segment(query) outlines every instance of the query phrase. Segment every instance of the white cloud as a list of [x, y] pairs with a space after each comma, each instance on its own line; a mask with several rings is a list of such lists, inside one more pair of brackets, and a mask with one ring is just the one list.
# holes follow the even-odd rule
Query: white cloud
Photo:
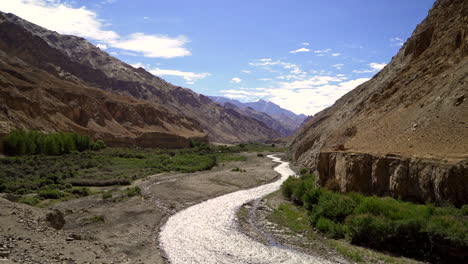
[[271, 81], [274, 79], [270, 78], [260, 78], [256, 80], [263, 81]]
[[374, 70], [353, 70], [353, 73], [359, 73], [357, 74], [368, 73], [372, 73], [376, 71]]
[[242, 82], [242, 79], [238, 78], [239, 77], [235, 77], [231, 79], [231, 83], [238, 83]]
[[305, 80], [298, 80], [290, 82], [280, 82], [281, 87], [285, 89], [295, 89], [312, 88], [315, 86], [323, 85], [327, 84], [331, 82], [337, 82], [341, 81], [341, 79], [336, 77], [328, 76], [313, 76]]
[[307, 48], [300, 48], [292, 51], [289, 52], [292, 53], [297, 53], [304, 52], [308, 52], [311, 50]]
[[167, 36], [157, 35], [146, 35], [142, 33], [134, 33], [123, 39], [118, 33], [113, 31], [104, 29], [110, 24], [98, 18], [97, 14], [83, 6], [79, 8], [75, 8], [63, 1], [59, 0], [3, 0], [0, 4], [0, 11], [13, 13], [31, 22], [39, 25], [50, 30], [56, 31], [62, 34], [74, 35], [103, 42], [106, 47], [110, 46], [141, 54], [147, 57], [155, 57], [170, 58], [191, 55], [191, 52], [183, 46], [190, 41], [184, 36], [173, 38]]
[[392, 46], [403, 46], [404, 44], [404, 43], [403, 39], [402, 39], [398, 37], [394, 37], [396, 38], [392, 38], [390, 39], [391, 45]]
[[107, 45], [103, 44], [98, 44], [95, 46], [102, 50], [106, 50], [108, 48]]
[[307, 42], [302, 42], [304, 43], [300, 43], [305, 46], [309, 46], [311, 44]]
[[251, 72], [250, 70], [241, 70], [241, 72], [248, 74], [252, 73]]
[[335, 53], [331, 54], [331, 56], [336, 57], [341, 55], [341, 53]]
[[343, 68], [341, 67], [345, 65], [343, 64], [335, 64], [331, 66], [335, 68], [339, 70], [340, 70]]
[[147, 16], [144, 16], [143, 19], [146, 20], [150, 20], [151, 18]]
[[269, 100], [283, 107], [299, 114], [300, 113], [311, 115], [316, 113], [331, 105], [342, 96], [354, 88], [368, 80], [368, 78], [361, 78], [359, 79], [343, 82], [333, 85], [329, 85], [321, 86], [315, 89], [299, 89], [295, 90], [281, 89], [273, 89], [268, 91], [271, 95]]
[[327, 48], [329, 49], [321, 50], [315, 50], [314, 53], [327, 53], [331, 51], [331, 49]]
[[370, 63], [369, 65], [372, 69], [377, 70], [381, 70], [388, 64], [384, 63]]
[[[224, 90], [220, 91], [225, 97], [245, 99], [252, 101], [256, 99], [263, 98], [271, 101], [298, 114], [301, 113], [310, 115], [316, 113], [333, 104], [335, 101], [348, 92], [369, 79], [370, 78], [360, 78], [355, 80], [345, 81], [338, 81], [334, 84], [329, 84], [325, 85], [321, 84], [317, 85], [306, 84], [300, 88], [294, 89], [288, 89], [283, 87], [269, 88], [244, 88], [248, 90]], [[317, 78], [323, 78], [326, 76], [317, 76]], [[334, 77], [328, 77], [324, 79], [333, 78]]]
[[196, 80], [197, 81], [201, 79], [203, 79], [212, 75], [209, 73], [199, 73], [187, 72], [176, 70], [170, 70], [164, 69], [156, 68], [149, 71], [149, 72], [157, 76], [161, 76], [165, 75], [176, 76], [182, 77], [186, 82], [188, 84], [194, 84]]
[[181, 36], [175, 38], [171, 38], [166, 36], [158, 35], [146, 35], [143, 33], [133, 33], [126, 40], [112, 41], [110, 44], [111, 46], [122, 49], [142, 53], [146, 57], [156, 58], [158, 57], [167, 58], [171, 58], [191, 55], [191, 52], [184, 47], [183, 47], [188, 41], [187, 37]]
[[83, 37], [107, 42], [119, 38], [119, 36], [116, 32], [104, 29], [105, 25], [104, 21], [97, 18], [97, 14], [85, 8], [87, 7], [74, 8], [60, 1], [32, 0], [9, 0], [7, 1], [2, 1], [0, 5], [0, 10], [4, 12], [13, 13], [18, 16], [29, 21], [48, 29], [56, 31], [62, 34], [77, 35]]

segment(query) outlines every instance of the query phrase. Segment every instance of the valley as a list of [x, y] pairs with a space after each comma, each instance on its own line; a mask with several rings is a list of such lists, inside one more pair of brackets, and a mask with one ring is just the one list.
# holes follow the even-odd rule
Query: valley
[[[360, 4], [328, 1], [299, 1], [302, 5], [286, 5], [283, 1], [259, 3], [238, 1], [235, 6], [222, 2], [196, 2], [164, 1], [130, 5], [118, 0], [89, 3], [83, 1], [9, 0], [0, 3], [0, 263], [130, 264], [241, 263], [440, 264], [464, 263], [468, 257], [468, 0], [375, 1], [363, 0]], [[193, 39], [184, 35], [193, 32]]]

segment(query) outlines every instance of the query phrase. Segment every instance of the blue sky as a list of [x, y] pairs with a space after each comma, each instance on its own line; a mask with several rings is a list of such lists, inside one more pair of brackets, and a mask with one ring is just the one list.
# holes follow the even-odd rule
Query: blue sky
[[424, 19], [435, 0], [288, 0], [241, 0], [233, 1], [205, 0], [167, 1], [131, 0], [78, 0], [72, 1], [50, 0], [1, 0], [0, 10], [16, 14], [32, 22], [61, 33], [77, 35], [84, 37], [110, 54], [136, 67], [140, 66], [176, 85], [187, 87], [206, 95], [220, 95], [245, 101], [269, 100], [297, 113], [312, 114], [330, 105], [342, 95], [373, 76], [396, 54], [404, 41], [410, 36], [416, 25]]

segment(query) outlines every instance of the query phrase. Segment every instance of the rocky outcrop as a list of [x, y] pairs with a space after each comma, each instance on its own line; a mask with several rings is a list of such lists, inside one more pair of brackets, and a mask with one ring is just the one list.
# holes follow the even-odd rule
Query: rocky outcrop
[[334, 105], [320, 112], [307, 122], [295, 136], [291, 144], [291, 156], [301, 166], [311, 168], [319, 174], [320, 182], [324, 185], [329, 178], [336, 178], [340, 185], [342, 191], [360, 191], [370, 194], [387, 195], [420, 201], [450, 201], [459, 205], [468, 202], [467, 166], [468, 154], [468, 88], [468, 2], [461, 0], [440, 0], [435, 3], [428, 16], [416, 29], [412, 35], [389, 64], [369, 81], [359, 86], [336, 101]]
[[233, 143], [238, 142], [259, 141], [280, 136], [277, 132], [255, 119], [242, 115], [234, 114], [212, 101], [207, 97], [182, 87], [172, 85], [141, 68], [136, 69], [101, 50], [82, 38], [66, 35], [62, 35], [35, 25], [12, 14], [0, 13], [0, 49], [12, 56], [14, 56], [31, 65], [47, 72], [62, 80], [80, 83], [114, 93], [121, 94], [163, 105], [169, 112], [187, 119], [195, 120], [206, 133], [212, 141], [226, 142]]
[[382, 196], [388, 196], [418, 202], [434, 202], [443, 203], [448, 202], [460, 206], [464, 204], [468, 195], [468, 162], [464, 161], [453, 164], [435, 160], [416, 158], [407, 158], [395, 155], [378, 156], [362, 153], [336, 152], [321, 152], [317, 161], [317, 171], [320, 176], [319, 183], [326, 186], [328, 181], [337, 181], [342, 192], [351, 192], [355, 191], [367, 194], [372, 194]]

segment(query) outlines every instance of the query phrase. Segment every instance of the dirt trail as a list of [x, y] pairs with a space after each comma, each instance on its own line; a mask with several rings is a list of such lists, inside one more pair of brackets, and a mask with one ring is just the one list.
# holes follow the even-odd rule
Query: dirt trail
[[253, 240], [237, 230], [236, 211], [245, 203], [264, 196], [279, 189], [280, 185], [294, 172], [290, 168], [288, 162], [284, 162], [270, 154], [268, 157], [281, 164], [274, 169], [281, 174], [281, 178], [274, 182], [251, 189], [239, 191], [221, 196], [190, 207], [170, 217], [162, 229], [160, 235], [160, 242], [169, 259], [172, 264], [183, 263], [292, 263], [296, 264], [303, 263], [331, 263], [331, 262], [295, 251], [277, 247], [268, 246]]

